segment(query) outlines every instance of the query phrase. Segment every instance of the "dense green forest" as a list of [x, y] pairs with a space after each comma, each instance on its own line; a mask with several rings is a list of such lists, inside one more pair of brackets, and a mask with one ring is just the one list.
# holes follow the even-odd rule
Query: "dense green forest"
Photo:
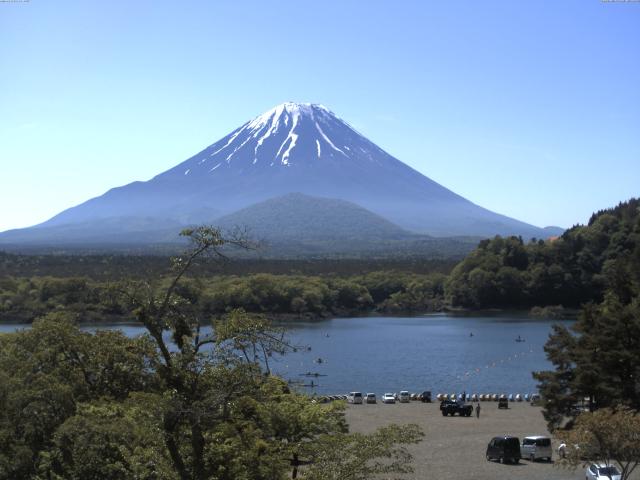
[[[145, 327], [148, 334], [130, 339], [119, 331], [81, 332], [72, 313], [65, 311], [50, 313], [34, 322], [33, 328], [0, 335], [0, 480], [71, 480], [207, 480], [273, 480], [295, 478], [312, 480], [367, 479], [380, 474], [411, 472], [411, 456], [404, 445], [419, 442], [423, 434], [417, 425], [389, 426], [368, 434], [348, 433], [343, 402], [319, 403], [310, 397], [292, 392], [283, 380], [271, 375], [266, 358], [293, 350], [283, 330], [272, 326], [265, 318], [236, 309], [216, 321], [211, 335], [200, 335], [200, 309], [183, 280], [196, 260], [228, 242], [218, 231], [202, 228], [184, 233], [195, 241], [192, 249], [173, 261], [172, 273], [159, 286], [140, 280], [122, 285], [121, 293], [136, 321]], [[51, 283], [40, 290], [52, 294], [56, 287]], [[65, 298], [70, 304], [83, 298]], [[74, 284], [82, 292], [82, 284]]]
[[[317, 318], [344, 314], [355, 315], [373, 312], [418, 312], [442, 310], [443, 304], [445, 275], [441, 273], [419, 274], [391, 271], [382, 271], [347, 277], [329, 276], [254, 274], [187, 278], [176, 294], [188, 300], [196, 299], [197, 307], [203, 318], [222, 314], [238, 307], [254, 313], [263, 313], [273, 317], [287, 315]], [[82, 322], [128, 321], [134, 319], [124, 294], [132, 280], [127, 279], [110, 282], [99, 282], [84, 278], [71, 277], [61, 278], [46, 276], [24, 278], [10, 277], [0, 278], [0, 322], [27, 322], [51, 312], [64, 311], [72, 313]], [[165, 284], [169, 277], [164, 276], [154, 282], [159, 285]]]
[[526, 243], [515, 237], [483, 240], [471, 254], [453, 269], [445, 285], [446, 300], [450, 305], [478, 309], [497, 307], [502, 308], [529, 308], [535, 306], [558, 305], [576, 308], [587, 302], [601, 302], [607, 288], [616, 288], [628, 299], [631, 291], [627, 279], [637, 282], [640, 269], [640, 200], [633, 199], [614, 208], [600, 211], [594, 214], [586, 226], [576, 226], [566, 231], [561, 237], [545, 241], [541, 240]]
[[[616, 207], [595, 213], [586, 226], [574, 226], [558, 238], [526, 242], [516, 237], [498, 237], [481, 241], [477, 248], [457, 265], [455, 260], [404, 258], [391, 259], [297, 260], [240, 260], [228, 262], [206, 262], [194, 267], [179, 293], [187, 298], [198, 298], [198, 307], [203, 317], [221, 314], [235, 308], [275, 316], [322, 317], [347, 314], [427, 312], [452, 308], [476, 309], [497, 308], [530, 309], [534, 307], [560, 306], [576, 309], [589, 302], [601, 302], [607, 289], [615, 287], [626, 299], [632, 294], [626, 279], [630, 276], [637, 284], [640, 270], [640, 223], [639, 200], [633, 199]], [[132, 314], [120, 295], [132, 280], [151, 278], [160, 286], [169, 278], [166, 257], [153, 256], [93, 255], [89, 256], [43, 255], [32, 256], [0, 253], [0, 321], [29, 321], [47, 313], [63, 310], [73, 312], [84, 322], [131, 320]]]
[[[534, 372], [534, 377], [539, 383], [539, 389], [544, 399], [544, 415], [551, 430], [570, 429], [590, 420], [593, 411], [605, 409], [603, 415], [624, 418], [625, 412], [638, 412], [640, 408], [640, 265], [640, 204], [636, 199], [615, 208], [596, 213], [586, 227], [577, 227], [566, 233], [562, 239], [548, 247], [548, 252], [557, 253], [557, 249], [571, 253], [574, 263], [565, 262], [560, 265], [565, 271], [566, 283], [573, 288], [574, 301], [586, 301], [575, 323], [570, 327], [556, 324], [545, 346], [545, 351], [554, 368], [548, 371]], [[637, 445], [638, 431], [620, 430], [620, 436], [615, 431], [605, 441], [616, 443], [618, 461], [629, 461], [628, 450], [620, 452], [620, 445]], [[592, 449], [596, 456], [601, 454], [601, 447], [587, 434], [578, 440], [584, 452]], [[586, 297], [576, 290], [581, 285], [592, 298]], [[633, 459], [638, 460], [636, 448]], [[541, 268], [540, 263], [531, 269]]]
[[[190, 274], [194, 276], [239, 275], [259, 273], [305, 275], [322, 275], [353, 276], [378, 271], [398, 271], [422, 274], [435, 272], [448, 274], [451, 270], [462, 258], [452, 257], [443, 259], [434, 258], [398, 256], [394, 258], [371, 258], [363, 259], [353, 258], [333, 259], [329, 258], [319, 259], [306, 258], [296, 259], [265, 259], [261, 258], [237, 259], [220, 262], [204, 261], [194, 266]], [[0, 251], [0, 277], [28, 277], [41, 276], [64, 277], [86, 277], [94, 280], [109, 281], [131, 278], [151, 278], [170, 274], [166, 256], [148, 255], [101, 254], [85, 255], [57, 254], [14, 254]]]
[[[587, 399], [588, 410], [640, 408], [640, 201], [632, 200], [594, 214], [588, 225], [574, 227], [556, 239], [524, 243], [520, 238], [496, 238], [481, 242], [476, 250], [449, 272], [447, 262], [415, 264], [403, 271], [394, 262], [320, 266], [314, 263], [246, 263], [233, 271], [227, 265], [191, 262], [226, 243], [217, 231], [205, 228], [185, 233], [196, 239], [193, 248], [167, 268], [156, 258], [134, 257], [128, 267], [126, 257], [66, 257], [1, 255], [4, 273], [0, 278], [0, 314], [3, 319], [34, 321], [34, 328], [0, 336], [0, 479], [85, 479], [89, 478], [192, 479], [269, 479], [293, 476], [310, 479], [369, 478], [380, 473], [398, 473], [410, 470], [410, 456], [404, 445], [419, 441], [423, 433], [415, 426], [391, 426], [368, 435], [348, 434], [342, 403], [322, 404], [290, 391], [283, 381], [270, 375], [267, 358], [291, 350], [284, 331], [272, 325], [266, 317], [287, 315], [311, 317], [346, 314], [437, 310], [450, 307], [497, 308], [560, 305], [582, 308], [573, 327], [555, 326], [545, 349], [554, 369], [534, 374], [544, 399], [544, 414], [551, 431], [570, 427], [588, 415], [575, 407]], [[81, 332], [77, 322], [132, 319], [145, 327], [148, 335], [129, 339], [119, 331]], [[200, 336], [201, 322], [215, 323], [212, 336]], [[17, 275], [21, 264], [27, 274]]]

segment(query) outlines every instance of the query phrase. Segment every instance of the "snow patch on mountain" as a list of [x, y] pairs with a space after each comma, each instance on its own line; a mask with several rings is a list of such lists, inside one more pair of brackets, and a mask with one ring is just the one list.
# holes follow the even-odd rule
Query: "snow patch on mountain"
[[[211, 159], [219, 159], [231, 165], [237, 160], [241, 163], [247, 162], [249, 166], [270, 165], [275, 164], [287, 167], [300, 164], [311, 157], [310, 149], [318, 159], [322, 158], [323, 152], [322, 144], [326, 145], [329, 152], [333, 151], [345, 158], [351, 159], [355, 156], [361, 156], [360, 150], [370, 158], [370, 153], [362, 146], [370, 143], [349, 125], [324, 106], [319, 104], [286, 102], [269, 110], [249, 121], [218, 142], [210, 146], [203, 157], [198, 160], [197, 165], [201, 165]], [[251, 146], [252, 151], [251, 158], [247, 159], [244, 151]], [[300, 144], [301, 138], [306, 142], [304, 147]], [[335, 135], [339, 136], [335, 139], [331, 139]], [[209, 168], [208, 173], [215, 169]]]

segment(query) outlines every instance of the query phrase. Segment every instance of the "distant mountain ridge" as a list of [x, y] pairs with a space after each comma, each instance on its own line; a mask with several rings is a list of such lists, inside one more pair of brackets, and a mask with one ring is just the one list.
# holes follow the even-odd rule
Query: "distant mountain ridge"
[[92, 241], [97, 237], [129, 236], [128, 240], [147, 238], [149, 233], [163, 230], [166, 226], [211, 223], [252, 205], [296, 192], [309, 196], [350, 202], [383, 218], [401, 229], [434, 236], [492, 236], [498, 234], [545, 238], [555, 233], [490, 211], [476, 205], [426, 177], [385, 152], [323, 106], [312, 104], [284, 103], [260, 115], [185, 161], [145, 182], [136, 182], [109, 190], [104, 194], [64, 211], [38, 226], [0, 234], [0, 243], [16, 242], [47, 243], [53, 236], [58, 241], [73, 241]]

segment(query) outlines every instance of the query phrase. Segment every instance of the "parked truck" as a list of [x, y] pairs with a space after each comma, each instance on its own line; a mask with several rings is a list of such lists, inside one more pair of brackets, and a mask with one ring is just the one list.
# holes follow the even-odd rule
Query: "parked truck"
[[443, 400], [440, 405], [440, 409], [443, 416], [448, 416], [446, 415], [454, 416], [456, 413], [461, 416], [465, 416], [470, 417], [473, 411], [473, 405], [467, 404], [463, 401], [453, 400]]

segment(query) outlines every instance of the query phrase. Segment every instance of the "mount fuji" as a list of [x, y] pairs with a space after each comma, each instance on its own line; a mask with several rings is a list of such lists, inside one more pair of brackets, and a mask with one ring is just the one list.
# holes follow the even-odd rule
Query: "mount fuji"
[[[216, 223], [217, 219], [277, 197], [296, 202], [296, 194], [348, 202], [397, 227], [394, 234], [401, 230], [409, 234], [424, 234], [438, 237], [512, 235], [545, 238], [558, 232], [537, 227], [484, 209], [435, 182], [384, 151], [322, 105], [294, 103], [283, 103], [251, 120], [185, 161], [147, 181], [138, 181], [116, 188], [60, 213], [42, 224], [25, 229], [9, 231], [0, 234], [0, 243], [26, 243], [30, 244], [100, 242], [114, 243], [125, 238], [127, 242], [151, 242], [172, 239], [181, 226], [203, 223]], [[278, 201], [276, 215], [287, 217], [286, 202]]]

